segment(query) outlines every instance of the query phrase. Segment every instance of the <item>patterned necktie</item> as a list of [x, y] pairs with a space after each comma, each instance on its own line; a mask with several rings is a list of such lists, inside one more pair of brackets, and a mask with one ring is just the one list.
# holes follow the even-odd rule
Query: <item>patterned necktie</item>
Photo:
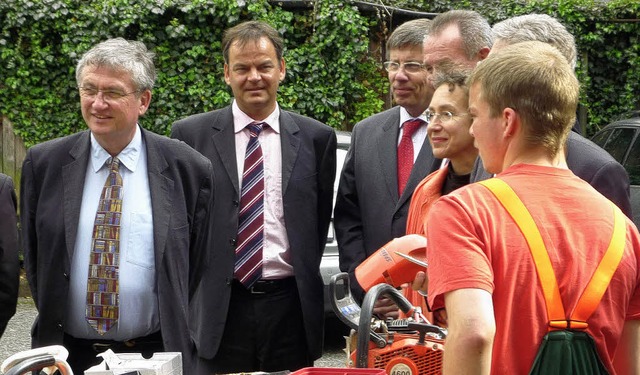
[[262, 277], [262, 258], [264, 234], [264, 177], [263, 156], [258, 137], [266, 123], [254, 123], [246, 125], [250, 132], [250, 138], [246, 149], [242, 181], [237, 243], [234, 273], [236, 279], [240, 281], [245, 287], [250, 288], [253, 283]]
[[102, 191], [94, 223], [87, 289], [87, 299], [86, 318], [90, 325], [101, 335], [105, 334], [110, 328], [116, 324], [119, 316], [118, 298], [119, 252], [119, 245], [123, 190], [122, 185], [122, 178], [119, 172], [119, 160], [114, 156], [109, 163], [110, 171]]
[[403, 133], [397, 152], [397, 161], [398, 193], [400, 197], [404, 190], [412, 169], [414, 162], [414, 154], [412, 136], [415, 132], [425, 121], [418, 119], [407, 120], [403, 125]]

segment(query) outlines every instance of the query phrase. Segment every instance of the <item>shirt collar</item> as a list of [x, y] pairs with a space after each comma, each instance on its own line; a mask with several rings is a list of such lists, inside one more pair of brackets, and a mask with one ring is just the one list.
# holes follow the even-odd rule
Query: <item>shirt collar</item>
[[[250, 117], [240, 109], [235, 100], [234, 99], [232, 106], [232, 111], [234, 122], [234, 132], [239, 134], [249, 123], [257, 121]], [[280, 109], [278, 103], [276, 103], [276, 107], [272, 113], [263, 120], [259, 122], [265, 122], [272, 129], [277, 133], [280, 133], [279, 125], [279, 119]]]
[[[143, 143], [141, 134], [140, 127], [136, 125], [136, 131], [132, 140], [117, 156], [120, 161], [126, 168], [132, 172], [135, 172], [138, 161], [139, 160]], [[91, 160], [93, 171], [97, 172], [104, 166], [111, 156], [97, 141], [91, 132]]]
[[417, 117], [412, 117], [404, 107], [400, 107], [400, 120], [399, 127], [401, 128], [402, 126], [406, 121], [418, 118], [423, 120], [426, 124], [427, 120], [426, 115], [424, 111], [421, 115]]

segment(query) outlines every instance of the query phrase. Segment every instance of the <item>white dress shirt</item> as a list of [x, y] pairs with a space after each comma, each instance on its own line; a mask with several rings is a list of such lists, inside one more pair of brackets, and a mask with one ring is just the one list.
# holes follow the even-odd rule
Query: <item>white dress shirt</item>
[[400, 128], [397, 143], [399, 145], [402, 138], [403, 130], [404, 129], [403, 125], [406, 121], [414, 119], [422, 119], [425, 123], [417, 129], [412, 136], [413, 148], [414, 151], [413, 155], [414, 159], [414, 164], [417, 159], [419, 153], [427, 137], [427, 119], [424, 113], [417, 117], [412, 117], [407, 111], [404, 107], [400, 107], [400, 119], [399, 126]]

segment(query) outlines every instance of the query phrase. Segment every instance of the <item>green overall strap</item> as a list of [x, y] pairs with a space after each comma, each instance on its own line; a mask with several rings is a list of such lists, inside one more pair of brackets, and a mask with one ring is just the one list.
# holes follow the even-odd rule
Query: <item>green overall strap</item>
[[569, 328], [586, 328], [588, 319], [597, 307], [622, 257], [625, 243], [626, 231], [624, 215], [612, 202], [614, 213], [614, 229], [612, 238], [607, 250], [578, 302], [570, 319], [570, 324], [567, 320], [559, 289], [549, 256], [539, 231], [531, 215], [517, 195], [507, 183], [497, 177], [479, 182], [492, 192], [511, 216], [523, 234], [529, 246], [543, 291], [550, 327], [560, 329]]

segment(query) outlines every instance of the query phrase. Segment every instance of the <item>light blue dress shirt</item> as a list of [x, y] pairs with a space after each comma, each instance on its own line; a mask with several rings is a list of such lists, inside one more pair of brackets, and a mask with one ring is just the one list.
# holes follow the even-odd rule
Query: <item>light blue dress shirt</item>
[[146, 151], [139, 126], [135, 135], [128, 146], [117, 155], [121, 163], [120, 171], [123, 181], [123, 199], [120, 238], [119, 299], [120, 310], [118, 323], [103, 335], [99, 335], [89, 324], [86, 319], [86, 291], [94, 221], [102, 189], [109, 172], [106, 163], [111, 156], [98, 144], [92, 133], [91, 140], [90, 160], [87, 167], [77, 234], [73, 258], [71, 262], [70, 285], [65, 332], [77, 338], [90, 339], [102, 339], [123, 341], [152, 334], [160, 329], [155, 267], [152, 212], [148, 175]]

